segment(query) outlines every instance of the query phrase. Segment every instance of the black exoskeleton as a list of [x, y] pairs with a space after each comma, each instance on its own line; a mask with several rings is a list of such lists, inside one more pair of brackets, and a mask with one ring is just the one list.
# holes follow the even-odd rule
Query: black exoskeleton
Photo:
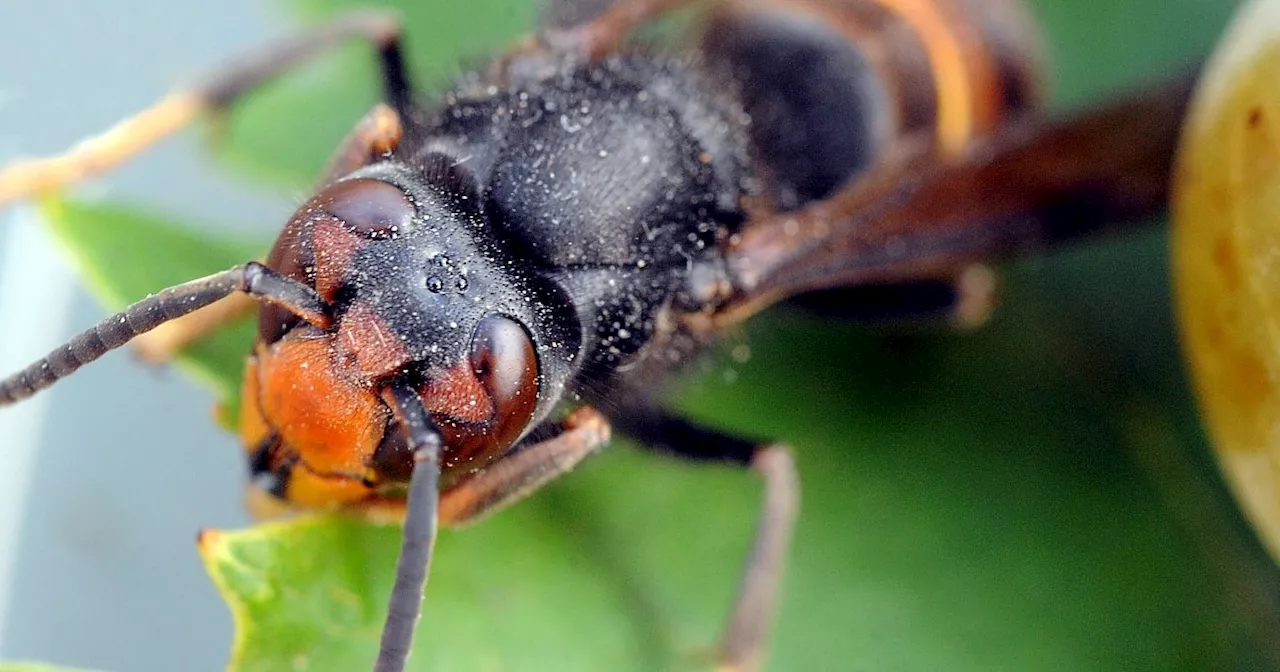
[[588, 376], [596, 363], [613, 369], [633, 358], [652, 338], [658, 311], [680, 290], [690, 266], [715, 262], [716, 241], [730, 235], [744, 219], [740, 199], [752, 189], [742, 114], [728, 92], [707, 96], [715, 87], [690, 63], [630, 54], [567, 68], [549, 78], [506, 89], [480, 84], [466, 85], [443, 97], [443, 104], [416, 133], [411, 130], [393, 158], [409, 165], [435, 165], [434, 154], [452, 159], [450, 170], [465, 172], [476, 188], [485, 230], [531, 274], [531, 297], [563, 297], [567, 304], [550, 311], [564, 321], [576, 316], [581, 326], [562, 324], [565, 331], [581, 335], [577, 343], [564, 343], [564, 353]]

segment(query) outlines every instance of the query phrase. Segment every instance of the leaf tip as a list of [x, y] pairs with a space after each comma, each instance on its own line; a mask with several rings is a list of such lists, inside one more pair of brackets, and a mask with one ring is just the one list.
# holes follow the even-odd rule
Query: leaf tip
[[199, 531], [196, 537], [196, 542], [199, 553], [207, 560], [219, 554], [226, 547], [226, 534], [219, 530], [206, 528]]

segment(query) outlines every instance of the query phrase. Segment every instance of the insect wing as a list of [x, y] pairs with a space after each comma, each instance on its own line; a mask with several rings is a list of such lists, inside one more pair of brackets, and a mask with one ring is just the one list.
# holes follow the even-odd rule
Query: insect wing
[[1031, 116], [1011, 123], [991, 139], [973, 144], [958, 160], [939, 161], [928, 138], [903, 141], [885, 161], [825, 201], [756, 222], [742, 232], [731, 248], [729, 262], [732, 275], [746, 291], [739, 303], [762, 306], [782, 298], [814, 290], [950, 276], [975, 263], [997, 261], [1012, 255], [1079, 239], [1135, 221], [1160, 211], [1165, 206], [1180, 123], [1193, 84], [1189, 77], [1064, 120], [1048, 121]]

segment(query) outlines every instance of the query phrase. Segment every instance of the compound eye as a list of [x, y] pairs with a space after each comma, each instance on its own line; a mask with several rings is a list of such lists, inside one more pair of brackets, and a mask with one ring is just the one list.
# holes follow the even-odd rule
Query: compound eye
[[470, 360], [475, 374], [491, 396], [498, 421], [517, 419], [532, 413], [538, 390], [538, 365], [536, 353], [531, 339], [524, 327], [512, 319], [499, 315], [491, 314], [482, 319], [473, 337]]
[[340, 182], [328, 188], [318, 197], [316, 205], [339, 220], [350, 230], [364, 237], [372, 239], [385, 239], [393, 237], [407, 230], [415, 214], [415, 207], [402, 190], [386, 182], [367, 178], [358, 178]]
[[[315, 254], [309, 228], [304, 220], [295, 215], [284, 228], [267, 257], [267, 266], [288, 278], [307, 285], [314, 284], [313, 273]], [[266, 344], [274, 343], [299, 324], [302, 320], [287, 310], [271, 304], [263, 303], [259, 315], [259, 337]]]

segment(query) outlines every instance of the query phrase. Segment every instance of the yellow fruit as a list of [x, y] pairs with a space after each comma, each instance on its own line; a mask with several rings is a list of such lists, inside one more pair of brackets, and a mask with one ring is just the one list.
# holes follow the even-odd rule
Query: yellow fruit
[[1184, 130], [1173, 195], [1173, 262], [1183, 341], [1210, 436], [1232, 490], [1274, 558], [1280, 561], [1280, 0], [1253, 0], [1241, 8], [1205, 71]]

